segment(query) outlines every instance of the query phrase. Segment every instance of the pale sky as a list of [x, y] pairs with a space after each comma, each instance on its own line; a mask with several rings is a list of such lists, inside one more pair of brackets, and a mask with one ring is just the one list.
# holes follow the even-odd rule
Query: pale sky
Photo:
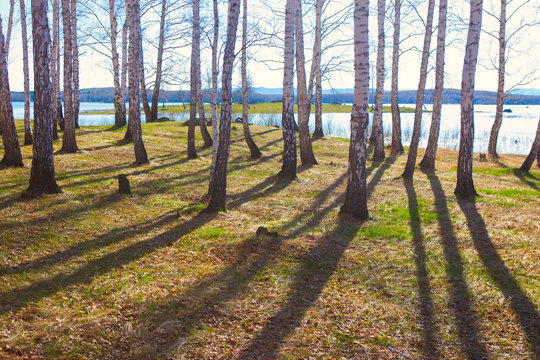
[[[515, 40], [515, 50], [507, 66], [509, 74], [506, 83], [512, 87], [521, 80], [523, 76], [537, 69], [540, 62], [540, 49], [538, 37], [540, 27], [537, 25], [524, 31]], [[459, 88], [460, 84], [464, 50], [464, 43], [463, 39], [466, 35], [466, 27], [457, 28], [454, 14], [453, 27], [447, 37], [454, 40], [446, 49], [445, 88]], [[103, 87], [113, 87], [112, 75], [104, 67], [104, 59], [94, 52], [86, 51], [87, 55], [81, 57], [80, 88]], [[490, 57], [497, 57], [498, 46], [488, 34], [483, 33], [481, 37], [480, 58], [476, 80], [476, 89], [496, 91], [497, 77], [495, 70], [486, 70]], [[23, 91], [21, 43], [18, 0], [16, 2], [15, 16], [17, 20], [12, 36], [9, 62], [10, 86], [12, 91]], [[419, 51], [409, 51], [400, 57], [399, 89], [416, 89], [418, 84], [420, 56]], [[251, 61], [248, 67], [255, 86], [277, 88], [282, 86], [282, 70], [270, 70], [266, 64]], [[353, 88], [353, 79], [351, 73], [337, 72], [331, 76], [331, 88]], [[540, 7], [537, 1], [529, 1], [523, 13], [531, 19], [540, 19]], [[392, 32], [389, 23], [386, 35], [386, 67], [389, 74], [391, 64]], [[279, 50], [253, 49], [252, 54], [258, 58], [279, 58], [280, 54]], [[9, 9], [9, 0], [0, 0], [0, 12], [2, 16], [4, 36], [5, 36]], [[529, 76], [527, 81], [518, 88], [540, 88], [540, 71], [537, 71], [534, 77]], [[488, 15], [484, 13], [483, 26], [485, 30], [497, 30], [499, 25]], [[449, 10], [455, 13], [462, 13], [461, 17], [468, 18], [468, 1], [458, 4], [462, 8]], [[372, 10], [370, 20], [370, 38], [376, 33], [376, 13]], [[424, 37], [420, 36], [407, 42], [408, 47], [415, 45], [421, 49]], [[431, 47], [433, 52], [429, 66], [434, 66], [434, 58], [437, 28], [435, 28]], [[306, 39], [306, 60], [311, 58], [311, 34]], [[413, 29], [422, 30], [418, 25], [404, 25], [404, 32]], [[490, 9], [495, 0], [484, 0], [485, 8]], [[373, 43], [370, 61], [375, 62], [375, 43]], [[429, 77], [427, 88], [433, 88], [433, 76]], [[345, 29], [338, 36], [348, 36], [351, 30]], [[352, 47], [343, 50], [351, 57], [353, 51]], [[303, 30], [308, 31], [310, 21], [305, 21]], [[419, 13], [425, 17], [425, 8], [418, 8]], [[436, 6], [434, 24], [437, 23], [438, 8]], [[31, 34], [31, 22], [28, 16], [28, 30]], [[390, 89], [390, 81], [386, 80], [385, 89]], [[330, 88], [330, 84], [324, 83], [323, 88]], [[517, 22], [508, 26], [518, 26]], [[225, 31], [225, 26], [221, 26], [221, 31]], [[203, 61], [210, 58], [203, 56]], [[29, 46], [30, 52], [32, 48], [30, 41]], [[27, 1], [28, 9], [31, 1]], [[499, 11], [495, 4], [494, 10]], [[240, 35], [241, 22], [238, 30]], [[239, 81], [233, 81], [235, 86]], [[308, 5], [303, 5], [305, 10]]]

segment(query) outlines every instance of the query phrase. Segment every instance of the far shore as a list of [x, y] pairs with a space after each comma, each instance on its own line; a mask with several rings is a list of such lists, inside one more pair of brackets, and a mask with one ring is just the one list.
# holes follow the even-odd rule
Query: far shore
[[[254, 114], [280, 114], [282, 111], [282, 103], [257, 103], [249, 105], [249, 113]], [[352, 105], [334, 104], [323, 104], [322, 109], [322, 113], [350, 113], [352, 110]], [[181, 105], [166, 105], [164, 106], [160, 106], [158, 110], [161, 113], [176, 113], [189, 112], [190, 108], [189, 104]], [[114, 114], [114, 110], [104, 110], [102, 111], [82, 111], [81, 113], [88, 115], [101, 115]], [[232, 109], [232, 113], [242, 113], [242, 104], [238, 103], [234, 103]], [[411, 107], [400, 107], [400, 111], [404, 113], [411, 113], [415, 112], [415, 109]], [[390, 106], [383, 106], [383, 112], [386, 113], [392, 112]], [[210, 105], [208, 103], [204, 106], [205, 112], [210, 113]], [[312, 103], [311, 110], [313, 115], [315, 112], [315, 105]], [[220, 112], [221, 106], [218, 106], [218, 112]], [[372, 107], [370, 106], [369, 111], [372, 112]], [[295, 111], [297, 111], [297, 105], [295, 105]], [[424, 112], [431, 112], [428, 110], [424, 110]]]

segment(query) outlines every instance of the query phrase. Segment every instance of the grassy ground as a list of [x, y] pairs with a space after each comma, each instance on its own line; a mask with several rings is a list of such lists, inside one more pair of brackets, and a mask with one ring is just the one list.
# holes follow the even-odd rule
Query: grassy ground
[[[249, 109], [250, 113], [259, 114], [281, 114], [282, 110], [282, 106], [281, 103], [259, 103], [250, 105]], [[350, 113], [352, 109], [352, 105], [328, 104], [323, 104], [322, 113]], [[185, 106], [181, 105], [168, 105], [159, 107], [159, 111], [162, 113], [189, 112], [190, 107], [188, 103]], [[232, 112], [236, 114], [242, 114], [242, 104], [237, 104], [233, 104]], [[106, 111], [93, 111], [83, 112], [86, 114], [114, 114], [114, 110], [110, 110]], [[406, 113], [411, 113], [415, 111], [415, 108], [405, 107], [400, 107], [400, 111]], [[383, 106], [383, 112], [392, 112], [389, 106]], [[208, 115], [210, 112], [210, 105], [205, 105], [205, 110]], [[315, 107], [312, 103], [311, 110], [313, 114], [315, 111]], [[295, 105], [295, 112], [297, 109], [297, 105]], [[218, 106], [218, 113], [221, 108]]]
[[[211, 151], [199, 148], [199, 159], [186, 161], [186, 127], [170, 122], [143, 125], [144, 138], [151, 162], [143, 167], [133, 167], [133, 146], [118, 144], [125, 131], [90, 126], [77, 131], [80, 153], [55, 155], [56, 174], [63, 193], [26, 202], [19, 197], [28, 185], [31, 147], [23, 147], [25, 168], [0, 170], [0, 359], [275, 359], [357, 359], [462, 358], [531, 359], [540, 357], [540, 320], [537, 310], [540, 303], [540, 172], [536, 168], [530, 175], [512, 170], [524, 157], [504, 155], [500, 164], [475, 162], [475, 183], [481, 196], [474, 201], [458, 201], [453, 194], [457, 153], [440, 149], [436, 174], [415, 173], [413, 182], [400, 179], [406, 155], [368, 164], [369, 221], [357, 222], [337, 217], [346, 183], [348, 142], [327, 137], [313, 142], [319, 165], [309, 169], [300, 168], [298, 180], [288, 183], [276, 181], [281, 155], [281, 129], [252, 127], [254, 138], [264, 152], [261, 160], [251, 161], [239, 127], [233, 129], [228, 181], [228, 212], [216, 214], [204, 214]], [[133, 197], [117, 195], [117, 174], [129, 174]], [[278, 232], [279, 237], [258, 237], [254, 234], [260, 225]]]

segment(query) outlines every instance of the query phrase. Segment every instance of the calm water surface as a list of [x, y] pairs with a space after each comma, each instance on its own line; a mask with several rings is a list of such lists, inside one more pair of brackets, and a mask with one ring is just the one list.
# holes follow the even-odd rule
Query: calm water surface
[[[511, 109], [512, 113], [504, 113], [503, 122], [499, 135], [498, 148], [498, 153], [528, 154], [534, 138], [540, 114], [540, 105], [507, 105], [504, 109]], [[459, 142], [460, 122], [460, 104], [455, 104], [443, 105], [441, 119], [441, 128], [439, 140], [439, 147], [457, 150]], [[475, 133], [474, 152], [487, 152], [490, 131], [494, 120], [495, 112], [495, 105], [475, 105], [474, 121], [475, 125]], [[326, 135], [346, 138], [350, 137], [350, 114], [344, 113], [329, 113], [323, 115], [323, 130]], [[110, 125], [114, 124], [114, 115], [98, 115], [80, 114], [80, 126], [87, 126]], [[269, 126], [281, 124], [281, 114], [250, 114], [249, 119], [252, 124]], [[401, 117], [402, 121], [402, 139], [405, 146], [409, 146], [413, 125], [414, 113], [402, 113]], [[431, 121], [431, 113], [424, 113], [422, 117], [422, 134], [419, 147], [426, 147]], [[113, 103], [81, 103], [81, 112], [88, 111], [110, 110], [115, 108]], [[391, 114], [386, 112], [383, 116], [383, 126], [386, 137], [384, 141], [389, 141], [391, 132]], [[175, 121], [186, 121], [189, 117], [189, 113], [160, 113], [160, 116], [166, 116]], [[13, 102], [13, 106], [15, 118], [20, 119], [24, 117], [24, 102]], [[310, 129], [314, 130], [314, 114], [310, 118]], [[241, 114], [233, 114], [233, 119], [241, 116]], [[410, 104], [401, 104], [401, 106], [414, 107]], [[142, 121], [145, 122], [144, 113], [141, 113]], [[430, 110], [432, 105], [426, 105], [426, 109]]]

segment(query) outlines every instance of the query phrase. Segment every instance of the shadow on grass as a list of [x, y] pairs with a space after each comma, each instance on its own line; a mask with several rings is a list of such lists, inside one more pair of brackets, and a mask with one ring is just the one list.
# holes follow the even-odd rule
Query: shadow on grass
[[291, 279], [290, 294], [279, 310], [267, 320], [264, 327], [241, 353], [238, 358], [247, 360], [258, 359], [269, 359], [276, 358], [279, 347], [285, 338], [297, 327], [308, 310], [315, 304], [338, 265], [341, 258], [363, 223], [364, 222], [349, 222], [341, 218], [333, 231], [322, 238], [301, 260], [301, 267]]
[[[300, 323], [305, 314], [316, 302], [330, 278], [335, 271], [343, 254], [364, 222], [360, 221], [349, 221], [341, 216], [333, 231], [321, 238], [308, 254], [301, 258], [301, 268], [294, 274], [290, 288], [291, 292], [286, 301], [282, 304], [281, 309], [268, 319], [264, 327], [241, 353], [237, 359], [271, 359], [276, 358], [279, 347], [284, 340]], [[320, 204], [316, 204], [308, 211], [319, 210], [305, 225], [291, 231], [288, 237], [294, 237], [319, 223], [330, 211], [336, 208], [344, 199], [343, 195], [322, 210], [319, 209]], [[384, 173], [396, 159], [392, 157], [386, 160], [369, 181], [367, 188], [369, 196], [375, 187], [380, 181]], [[285, 228], [301, 223], [300, 219], [296, 218], [288, 224]], [[342, 183], [346, 179], [346, 174], [338, 179], [338, 183]], [[370, 167], [367, 171], [371, 173], [374, 167]]]
[[[207, 223], [214, 218], [216, 214], [204, 212], [181, 224], [177, 225], [170, 230], [156, 236], [127, 246], [115, 252], [104, 255], [100, 258], [92, 261], [71, 274], [60, 274], [46, 280], [40, 281], [22, 288], [0, 293], [1, 314], [7, 311], [15, 311], [23, 307], [26, 303], [39, 300], [44, 297], [52, 295], [58, 291], [73, 284], [90, 282], [94, 277], [136, 260], [147, 254], [164, 247], [170, 246], [182, 237]], [[30, 268], [37, 269], [82, 255], [89, 250], [100, 248], [129, 237], [143, 234], [159, 226], [164, 226], [163, 219], [171, 220], [171, 217], [162, 217], [162, 219], [142, 224], [142, 229], [135, 225], [136, 230], [116, 229], [87, 242], [81, 243], [51, 255], [10, 268], [1, 269], [1, 274], [11, 274], [20, 272]], [[262, 193], [246, 191], [243, 202], [278, 192], [287, 187], [289, 183], [282, 183], [271, 187]], [[257, 185], [257, 189], [271, 185], [270, 177], [263, 182], [263, 186]], [[110, 199], [104, 198], [103, 203], [110, 203]], [[112, 198], [122, 198], [118, 194]], [[81, 211], [89, 208], [82, 206]], [[237, 207], [240, 203], [231, 205]]]
[[540, 359], [540, 316], [534, 304], [523, 291], [518, 283], [499, 255], [488, 233], [485, 222], [477, 209], [475, 200], [469, 200], [459, 199], [458, 203], [467, 220], [467, 226], [478, 254], [490, 277], [509, 303], [519, 321], [525, 336], [530, 345], [535, 358]]
[[[146, 229], [145, 223], [123, 228], [115, 229], [95, 239], [77, 244], [67, 249], [13, 266], [4, 267], [0, 268], [0, 276], [40, 269], [47, 266], [51, 266], [84, 254], [85, 252], [103, 247], [115, 242], [119, 238], [124, 238], [149, 231], [151, 228], [141, 231], [136, 230], [141, 226]], [[95, 197], [91, 205], [84, 203], [75, 208], [69, 208], [55, 214], [51, 214], [29, 221], [29, 223], [36, 224], [72, 218], [82, 213], [105, 207], [121, 200], [124, 196], [114, 193]], [[290, 184], [286, 182], [275, 182], [275, 176], [270, 176], [259, 184], [241, 193], [229, 195], [227, 208], [233, 208], [253, 199], [262, 197], [280, 191]], [[210, 168], [205, 168], [188, 175], [192, 180], [183, 181], [179, 183], [173, 183], [174, 178], [169, 178], [164, 189], [163, 179], [153, 180], [137, 184], [137, 188], [147, 188], [153, 189], [146, 192], [139, 190], [133, 194], [139, 198], [155, 194], [154, 183], [158, 181], [162, 182], [160, 190], [167, 191], [174, 187], [187, 186], [206, 181], [205, 177], [197, 176]], [[23, 226], [27, 223], [15, 222], [0, 223], [4, 227]], [[248, 164], [236, 166], [232, 163], [229, 171], [241, 170], [252, 165]], [[263, 161], [276, 157], [278, 153], [264, 157]], [[67, 199], [63, 199], [56, 204], [64, 203]], [[13, 200], [18, 202], [20, 196]]]
[[423, 349], [425, 359], [434, 359], [439, 357], [436, 338], [437, 332], [433, 311], [434, 306], [432, 299], [428, 268], [426, 262], [427, 257], [424, 244], [425, 239], [422, 230], [417, 197], [414, 185], [413, 180], [409, 178], [403, 178], [404, 185], [408, 196], [408, 206], [410, 218], [410, 225], [413, 238], [412, 237], [413, 244], [417, 283], [420, 302], [420, 313], [422, 320], [422, 335], [424, 344]]
[[[0, 314], [16, 311], [22, 308], [30, 302], [37, 301], [75, 284], [90, 283], [95, 277], [128, 264], [142, 257], [147, 254], [171, 245], [182, 237], [210, 221], [216, 215], [210, 214], [200, 214], [181, 224], [176, 225], [172, 229], [155, 236], [129, 245], [119, 250], [109, 253], [89, 262], [75, 271], [56, 275], [48, 279], [36, 282], [27, 286], [0, 293], [1, 305]], [[113, 237], [114, 230], [92, 241], [95, 244], [101, 246], [124, 239], [129, 235], [139, 235], [158, 226], [175, 219], [172, 215], [160, 217], [157, 221], [145, 226], [142, 230], [134, 233], [125, 232]]]
[[[235, 260], [224, 269], [200, 281], [187, 289], [178, 297], [172, 297], [161, 301], [155, 306], [149, 306], [148, 312], [141, 315], [143, 320], [140, 331], [135, 332], [143, 335], [133, 340], [147, 344], [147, 354], [136, 354], [140, 357], [154, 357], [160, 354], [169, 353], [174, 345], [184, 343], [192, 335], [192, 330], [200, 324], [216, 316], [226, 316], [220, 308], [232, 299], [239, 296], [248, 289], [249, 283], [262, 271], [271, 264], [280, 256], [280, 252], [284, 239], [280, 238], [259, 238], [251, 236], [236, 246], [238, 254]], [[288, 226], [294, 226], [304, 218], [311, 215], [311, 210], [320, 207], [330, 195], [345, 179], [344, 174], [325, 189], [312, 206], [293, 219], [285, 226], [281, 227], [281, 231]], [[257, 192], [272, 184], [269, 177], [255, 188], [259, 189], [247, 192], [228, 206], [238, 206], [245, 202], [245, 198], [250, 196], [261, 197], [265, 195], [269, 195], [269, 191]], [[178, 322], [172, 322], [171, 319], [182, 319]], [[326, 209], [331, 212], [333, 204]]]
[[[528, 172], [526, 172], [516, 168], [512, 168], [512, 174], [518, 178], [519, 180], [532, 188], [536, 190], [540, 190], [539, 185], [532, 181], [535, 181], [533, 180], [539, 181], [540, 179]], [[509, 168], [506, 164], [499, 160], [496, 160], [496, 164], [502, 168], [506, 168], [505, 169]]]
[[[64, 220], [85, 212], [89, 209], [93, 210], [107, 206], [122, 198], [106, 193], [101, 195], [97, 194], [92, 200], [91, 205], [84, 201], [80, 205], [66, 209], [56, 213], [49, 212], [44, 216], [24, 222], [16, 220], [2, 223], [0, 220], [0, 225], [4, 227], [23, 226], [29, 224], [36, 225], [53, 221]], [[176, 177], [170, 177], [166, 179], [161, 178], [156, 180], [150, 180], [131, 185], [134, 196], [141, 198], [155, 194], [155, 184], [159, 182], [159, 189], [162, 193], [175, 187], [180, 187], [197, 184], [208, 180], [202, 174], [209, 171], [209, 165], [199, 170], [183, 175], [181, 178], [188, 178], [183, 181], [178, 181], [180, 178]], [[167, 168], [176, 165], [184, 163], [189, 160], [183, 158], [173, 162], [145, 168], [128, 174], [128, 176], [135, 176], [145, 174], [155, 170]], [[257, 163], [249, 161], [245, 163], [239, 162], [242, 157], [235, 157], [231, 162], [228, 172], [238, 171], [256, 165]], [[116, 175], [112, 175], [95, 179], [90, 179], [70, 184], [72, 186], [62, 186], [63, 189], [78, 185], [79, 186], [118, 178]], [[16, 197], [10, 198], [0, 204], [0, 210], [13, 205], [20, 201], [20, 195]], [[66, 197], [58, 200], [53, 204], [47, 204], [48, 207], [62, 204], [75, 199], [70, 199]], [[281, 154], [275, 153], [263, 157], [258, 161], [263, 163], [280, 155]], [[81, 196], [78, 200], [84, 200], [85, 196]], [[106, 201], [109, 197], [111, 201]]]
[[540, 180], [533, 175], [529, 173], [522, 171], [518, 169], [512, 169], [513, 174], [521, 181], [526, 184], [530, 187], [536, 190], [540, 191], [540, 187], [536, 183], [532, 181], [527, 179], [526, 177], [530, 178], [534, 180]]
[[[95, 277], [131, 263], [155, 251], [172, 245], [182, 237], [201, 227], [215, 218], [215, 214], [202, 213], [157, 235], [134, 243], [90, 261], [72, 272], [62, 273], [26, 286], [0, 293], [0, 313], [13, 312], [21, 309], [29, 303], [55, 294], [59, 291], [74, 285], [90, 283]], [[304, 267], [294, 276], [293, 293], [283, 306], [281, 311], [269, 321], [262, 333], [273, 333], [272, 342], [264, 346], [265, 354], [275, 354], [277, 347], [284, 337], [296, 327], [305, 312], [318, 297], [337, 265], [348, 244], [354, 237], [361, 223], [355, 223], [324, 238], [315, 246], [314, 251], [319, 252], [324, 260], [321, 264], [316, 264], [308, 257], [302, 260]], [[259, 244], [252, 236], [239, 245], [240, 257], [224, 271], [202, 282], [187, 293], [196, 296], [202, 291], [218, 303], [222, 303], [239, 293], [251, 278], [263, 269], [277, 254], [281, 242]], [[174, 221], [175, 215], [166, 213], [156, 219], [142, 223], [132, 229], [121, 228], [113, 230], [84, 244], [78, 244], [71, 248], [37, 261], [31, 265], [26, 265], [34, 268], [72, 258], [83, 254], [91, 249], [101, 248], [109, 244], [144, 234], [153, 229]], [[289, 235], [298, 234], [319, 221], [342, 201], [342, 196], [321, 211], [320, 207], [335, 188], [345, 180], [344, 174], [322, 192], [313, 205], [316, 215], [309, 208], [282, 228], [289, 229], [296, 227], [302, 218], [310, 217], [309, 223], [296, 229]], [[228, 208], [233, 208], [245, 202], [270, 195], [283, 189], [286, 185], [273, 183], [268, 178], [261, 184], [232, 200]], [[209, 314], [202, 313], [186, 318], [187, 322], [180, 330], [184, 334], [189, 334], [189, 329], [204, 320]], [[378, 170], [369, 182], [368, 189], [373, 189], [393, 160], [388, 159]], [[170, 342], [180, 335], [172, 331], [170, 336], [160, 328], [160, 342], [165, 341], [165, 347], [168, 348], [174, 343]], [[293, 319], [285, 329], [276, 329], [272, 324], [278, 323], [283, 315]], [[165, 318], [170, 319], [168, 314], [152, 314], [156, 327]], [[306, 288], [303, 282], [306, 277], [313, 278], [314, 288]], [[265, 340], [258, 336], [251, 346], [258, 348]], [[171, 299], [178, 306], [182, 308], [182, 299]], [[304, 310], [297, 312], [294, 308], [298, 303]]]
[[429, 173], [428, 176], [435, 199], [435, 204], [440, 232], [442, 239], [443, 251], [446, 262], [446, 271], [447, 279], [450, 285], [449, 290], [450, 293], [449, 306], [453, 311], [463, 352], [467, 359], [481, 359], [488, 358], [485, 347], [481, 340], [478, 328], [478, 321], [475, 313], [471, 294], [466, 281], [464, 273], [464, 267], [458, 246], [458, 241], [455, 234], [449, 212], [446, 195], [438, 178], [434, 173]]

